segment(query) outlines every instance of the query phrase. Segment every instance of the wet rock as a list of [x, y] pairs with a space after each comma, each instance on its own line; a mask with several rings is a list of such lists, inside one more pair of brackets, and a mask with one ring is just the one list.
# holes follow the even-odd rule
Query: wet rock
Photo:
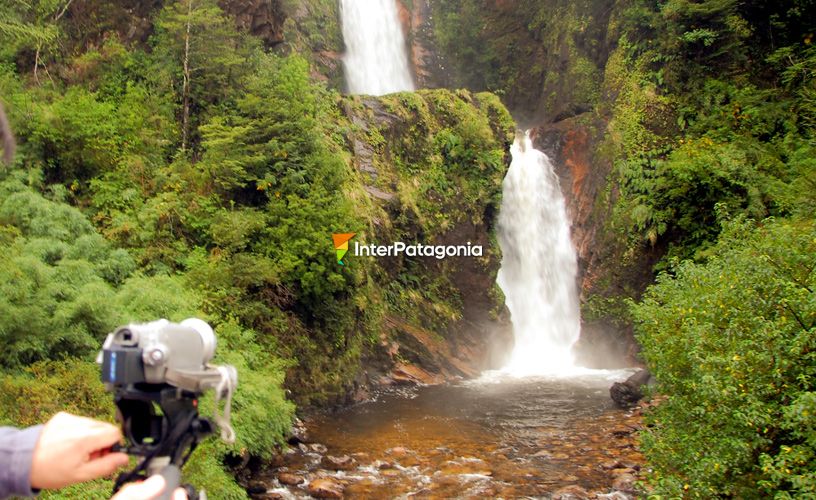
[[545, 450], [541, 450], [534, 454], [533, 453], [533, 457], [548, 458], [552, 458], [552, 453], [549, 452]]
[[619, 438], [627, 437], [633, 433], [634, 429], [630, 427], [619, 427], [612, 430], [611, 433], [614, 437]]
[[615, 382], [610, 389], [610, 396], [617, 405], [623, 408], [632, 408], [643, 396], [642, 387], [650, 382], [651, 376], [649, 370], [640, 370], [631, 376], [624, 382]]
[[444, 474], [437, 472], [439, 473], [434, 474], [433, 483], [434, 481], [433, 487], [436, 488], [454, 486], [461, 486], [461, 478], [457, 475], [452, 475]]
[[602, 463], [600, 467], [605, 470], [610, 470], [619, 468], [623, 466], [620, 461], [616, 460], [610, 460], [603, 463]]
[[304, 482], [305, 480], [303, 477], [289, 473], [283, 472], [279, 474], [277, 478], [280, 483], [284, 485], [293, 486], [298, 485]]
[[308, 441], [308, 433], [307, 428], [304, 422], [298, 418], [295, 417], [290, 430], [290, 435], [288, 441], [289, 444], [294, 445], [306, 442]]
[[635, 470], [630, 468], [616, 468], [611, 470], [610, 469], [610, 474], [614, 476], [619, 476], [623, 474], [628, 474], [632, 475], [635, 474]]
[[[285, 465], [289, 450], [292, 450], [288, 446], [279, 453], [274, 453], [265, 463], [266, 467], [270, 469], [276, 469]], [[248, 452], [245, 454], [249, 456]]]
[[408, 453], [408, 449], [404, 447], [400, 446], [386, 450], [386, 453], [395, 457], [402, 457], [407, 455]]
[[307, 489], [309, 494], [315, 498], [334, 499], [338, 499], [343, 497], [344, 488], [342, 484], [335, 480], [330, 478], [319, 478], [310, 482]]
[[259, 495], [255, 495], [252, 497], [256, 500], [282, 500], [286, 499], [290, 497], [288, 493], [283, 491], [279, 491], [271, 490], [273, 491], [268, 491]]
[[305, 454], [310, 452], [310, 447], [303, 443], [299, 443], [298, 446], [301, 452]]
[[570, 485], [559, 489], [553, 493], [552, 500], [583, 500], [591, 498], [589, 493], [583, 488], [577, 485]]
[[347, 471], [356, 468], [357, 463], [356, 460], [347, 455], [343, 455], [339, 457], [335, 457], [327, 454], [322, 460], [321, 465], [325, 468], [332, 470], [340, 470]]
[[433, 385], [443, 383], [445, 378], [438, 374], [432, 373], [417, 365], [405, 363], [397, 363], [391, 373], [391, 377], [397, 384], [404, 385]]
[[373, 467], [380, 470], [389, 469], [391, 469], [395, 467], [390, 462], [379, 460], [375, 460], [372, 464]]
[[616, 477], [612, 485], [613, 489], [622, 491], [627, 492], [633, 492], [636, 480], [634, 476], [630, 474], [621, 474]]
[[310, 445], [311, 450], [312, 450], [317, 453], [323, 454], [327, 453], [328, 450], [326, 446], [322, 444], [318, 443], [314, 443]]
[[246, 490], [249, 495], [257, 495], [262, 494], [267, 492], [268, 488], [266, 484], [259, 482], [252, 482], [247, 485]]

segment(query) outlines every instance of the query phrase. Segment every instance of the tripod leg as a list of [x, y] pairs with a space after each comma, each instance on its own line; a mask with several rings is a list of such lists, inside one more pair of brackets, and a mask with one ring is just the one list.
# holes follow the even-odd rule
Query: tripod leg
[[172, 500], [175, 490], [179, 487], [181, 476], [180, 468], [175, 465], [170, 464], [162, 468], [160, 475], [165, 478], [166, 485], [163, 493], [159, 496], [157, 500]]

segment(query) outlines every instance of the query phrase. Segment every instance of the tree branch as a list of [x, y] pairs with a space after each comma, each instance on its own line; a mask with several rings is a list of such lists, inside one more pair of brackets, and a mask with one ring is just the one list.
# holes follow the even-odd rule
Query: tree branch
[[54, 23], [60, 20], [64, 15], [67, 11], [73, 1], [74, 0], [68, 0], [64, 7], [63, 8], [54, 19]]
[[183, 78], [182, 99], [183, 103], [182, 118], [182, 152], [186, 152], [189, 136], [189, 113], [190, 109], [189, 97], [190, 75], [189, 57], [190, 47], [191, 22], [192, 16], [192, 0], [188, 0], [187, 8], [188, 6], [185, 39], [185, 45], [183, 61]]
[[3, 160], [6, 164], [10, 164], [12, 162], [16, 147], [14, 136], [1, 102], [0, 105], [0, 138], [2, 139], [3, 155]]

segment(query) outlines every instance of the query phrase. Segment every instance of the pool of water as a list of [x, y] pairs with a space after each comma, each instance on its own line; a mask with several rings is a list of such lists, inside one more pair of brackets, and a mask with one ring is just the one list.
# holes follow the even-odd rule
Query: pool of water
[[[516, 378], [496, 373], [486, 375], [478, 380], [436, 386], [400, 388], [380, 392], [373, 400], [334, 413], [318, 416], [308, 422], [309, 442], [286, 454], [283, 463], [260, 474], [281, 497], [305, 497], [309, 482], [321, 478], [329, 478], [341, 484], [347, 497], [364, 498], [457, 498], [546, 496], [563, 487], [573, 485], [595, 492], [611, 492], [610, 463], [621, 462], [627, 467], [637, 467], [642, 461], [632, 430], [637, 428], [637, 417], [616, 407], [609, 398], [608, 389], [612, 382], [624, 379], [631, 371], [594, 371], [568, 377], [534, 377]], [[303, 483], [285, 488], [276, 479], [282, 472], [304, 479]], [[326, 455], [343, 459], [339, 465], [330, 461]]]

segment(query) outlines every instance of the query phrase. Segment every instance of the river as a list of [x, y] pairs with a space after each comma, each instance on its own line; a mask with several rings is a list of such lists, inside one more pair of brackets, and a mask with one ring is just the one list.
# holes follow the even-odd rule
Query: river
[[[595, 371], [566, 378], [546, 377], [514, 377], [493, 373], [476, 380], [436, 386], [395, 388], [381, 392], [374, 399], [343, 410], [314, 417], [308, 423], [308, 439], [254, 477], [279, 498], [308, 498], [310, 482], [325, 480], [336, 485], [347, 498], [419, 498], [548, 497], [566, 487], [579, 487], [593, 495], [624, 495], [612, 492], [615, 478], [638, 471], [643, 458], [637, 450], [634, 431], [639, 428], [639, 412], [626, 412], [615, 407], [609, 398], [608, 385], [629, 375], [627, 370]], [[285, 486], [277, 480], [283, 474], [283, 481], [304, 480], [300, 484]]]

